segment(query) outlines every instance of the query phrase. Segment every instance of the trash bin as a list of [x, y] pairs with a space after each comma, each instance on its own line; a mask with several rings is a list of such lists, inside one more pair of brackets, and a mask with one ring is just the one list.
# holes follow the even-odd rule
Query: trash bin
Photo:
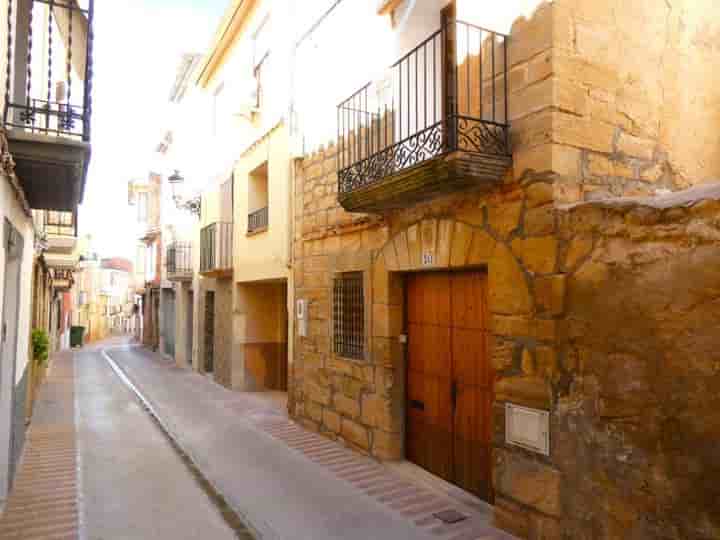
[[83, 345], [83, 339], [85, 327], [81, 326], [72, 326], [70, 332], [70, 347], [79, 347]]

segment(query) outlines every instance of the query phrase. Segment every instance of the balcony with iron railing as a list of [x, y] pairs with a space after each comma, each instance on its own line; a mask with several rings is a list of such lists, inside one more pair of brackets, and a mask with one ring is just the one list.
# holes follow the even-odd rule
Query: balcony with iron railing
[[15, 165], [15, 171], [32, 208], [73, 211], [82, 200], [90, 153], [93, 63], [92, 59], [94, 0], [7, 0], [6, 50], [0, 60], [6, 79], [2, 114], [3, 124]]
[[166, 249], [166, 267], [167, 279], [170, 281], [191, 281], [193, 276], [192, 263], [192, 246], [190, 242], [183, 242], [177, 241], [168, 245]]
[[206, 226], [201, 229], [200, 248], [200, 273], [209, 277], [225, 277], [232, 274], [233, 254], [233, 222], [215, 222]]
[[64, 292], [69, 291], [74, 284], [74, 274], [72, 270], [67, 268], [54, 268], [52, 271], [52, 285], [54, 289]]
[[489, 189], [498, 184], [511, 166], [509, 137], [507, 91], [507, 37], [461, 21], [450, 21], [391, 66], [382, 81], [368, 84], [340, 104], [337, 110], [338, 134], [338, 200], [347, 211], [377, 212], [406, 207], [429, 198], [466, 189]]

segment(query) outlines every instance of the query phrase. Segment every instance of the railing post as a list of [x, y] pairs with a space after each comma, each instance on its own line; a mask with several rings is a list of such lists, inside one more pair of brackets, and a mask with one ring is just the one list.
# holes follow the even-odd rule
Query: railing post
[[83, 104], [83, 141], [90, 141], [91, 135], [92, 92], [92, 81], [93, 73], [92, 69], [93, 41], [94, 37], [93, 32], [94, 6], [94, 0], [89, 0], [88, 11], [85, 72]]
[[456, 26], [454, 6], [453, 4], [444, 9], [441, 16], [443, 28], [442, 35], [443, 63], [442, 67], [443, 89], [443, 109], [444, 127], [443, 131], [445, 151], [454, 151], [457, 147], [457, 77], [456, 54]]

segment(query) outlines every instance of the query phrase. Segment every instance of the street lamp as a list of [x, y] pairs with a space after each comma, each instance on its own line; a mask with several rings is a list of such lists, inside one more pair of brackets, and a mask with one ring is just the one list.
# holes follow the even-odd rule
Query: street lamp
[[179, 209], [188, 211], [193, 214], [200, 216], [201, 208], [201, 197], [199, 196], [194, 197], [187, 200], [184, 200], [182, 195], [179, 193], [180, 187], [183, 183], [184, 179], [177, 169], [168, 178], [172, 192], [172, 198], [177, 208]]

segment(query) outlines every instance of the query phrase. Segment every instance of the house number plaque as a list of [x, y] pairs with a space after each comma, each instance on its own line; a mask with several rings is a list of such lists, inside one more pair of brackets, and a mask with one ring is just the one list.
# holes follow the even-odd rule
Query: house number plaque
[[422, 264], [425, 266], [433, 265], [434, 263], [434, 254], [431, 252], [424, 252], [422, 256]]

